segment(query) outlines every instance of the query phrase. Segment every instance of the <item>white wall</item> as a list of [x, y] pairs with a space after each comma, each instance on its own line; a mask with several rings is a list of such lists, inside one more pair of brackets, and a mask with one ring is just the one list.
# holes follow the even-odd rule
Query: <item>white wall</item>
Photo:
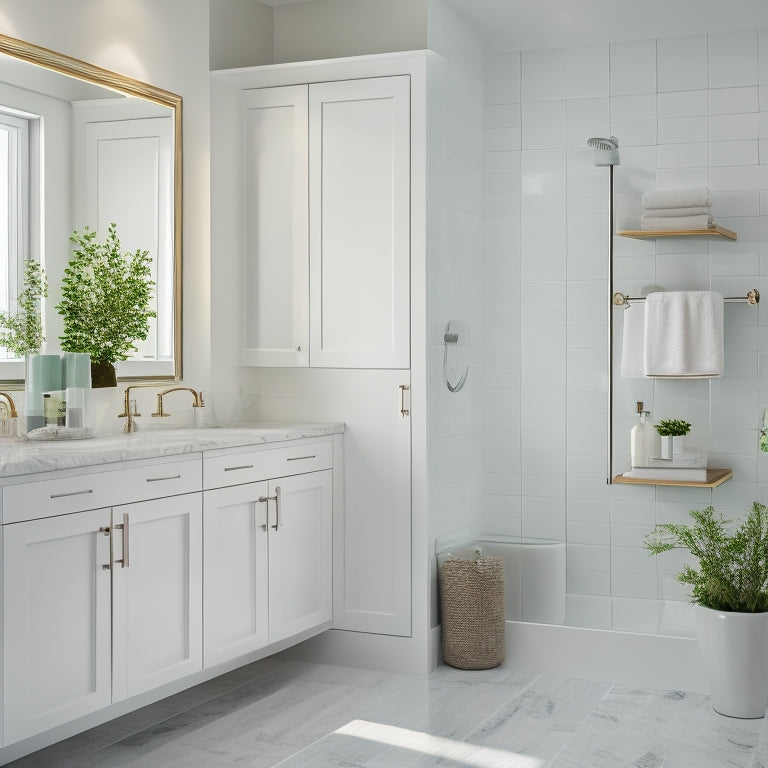
[[[658, 283], [668, 290], [713, 289], [730, 296], [768, 287], [768, 30], [746, 31], [494, 55], [486, 58], [485, 166], [486, 170], [485, 267], [489, 278], [507, 255], [510, 295], [516, 286], [515, 252], [519, 243], [521, 456], [520, 527], [523, 534], [568, 541], [568, 623], [580, 626], [689, 635], [694, 629], [684, 593], [673, 577], [681, 558], [651, 558], [643, 547], [643, 536], [659, 521], [686, 521], [689, 509], [711, 504], [728, 516], [739, 517], [754, 500], [766, 501], [768, 461], [758, 451], [757, 424], [768, 401], [764, 308], [726, 304], [726, 375], [720, 380], [688, 382], [615, 379], [614, 474], [628, 469], [629, 441], [636, 400], [643, 400], [657, 418], [676, 417], [692, 421], [697, 441], [711, 442], [710, 465], [733, 467], [735, 479], [714, 490], [608, 485], [606, 429], [608, 286], [608, 170], [594, 167], [586, 145], [589, 136], [618, 136], [622, 163], [616, 170], [616, 229], [638, 228], [643, 190], [707, 185], [712, 189], [714, 218], [738, 233], [738, 242], [703, 239], [615, 240], [615, 288], [637, 296], [644, 285]], [[493, 337], [496, 322], [509, 324], [510, 381], [495, 392], [487, 370], [486, 419], [493, 413], [493, 403], [518, 397], [514, 373], [516, 307], [498, 307], [499, 283], [486, 280], [486, 338]], [[504, 480], [513, 497], [518, 475], [514, 453], [501, 441], [489, 457], [489, 465], [506, 466], [506, 473], [486, 473], [486, 488]], [[491, 491], [486, 493], [488, 532], [516, 530], [518, 513], [500, 514]], [[623, 315], [612, 311], [620, 344]]]
[[316, 0], [312, 2], [296, 3], [277, 6], [274, 10], [274, 63], [305, 61], [328, 58], [425, 49], [427, 37], [427, 0]]
[[254, 0], [210, 0], [210, 70], [271, 64], [273, 61], [274, 9]]

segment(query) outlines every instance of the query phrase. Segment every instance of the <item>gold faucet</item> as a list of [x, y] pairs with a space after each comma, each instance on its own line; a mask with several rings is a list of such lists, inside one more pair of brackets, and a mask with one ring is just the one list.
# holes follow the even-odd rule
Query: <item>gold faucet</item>
[[124, 393], [124, 401], [123, 412], [118, 414], [118, 418], [127, 418], [123, 432], [131, 433], [136, 431], [136, 424], [133, 418], [142, 416], [137, 409], [137, 405], [135, 399], [133, 402], [133, 411], [131, 411], [131, 403], [129, 395], [131, 389], [139, 387], [150, 387], [156, 385], [150, 384], [136, 384], [127, 386]]
[[193, 408], [204, 407], [203, 397], [201, 392], [198, 392], [191, 388], [187, 387], [173, 387], [157, 394], [157, 411], [151, 415], [154, 417], [169, 417], [171, 414], [164, 411], [163, 397], [168, 394], [175, 391], [187, 391], [191, 393], [193, 397]]
[[10, 394], [2, 391], [0, 391], [0, 397], [4, 398], [7, 402], [8, 406], [7, 410], [8, 410], [10, 418], [17, 418], [18, 415], [15, 403], [13, 399]]

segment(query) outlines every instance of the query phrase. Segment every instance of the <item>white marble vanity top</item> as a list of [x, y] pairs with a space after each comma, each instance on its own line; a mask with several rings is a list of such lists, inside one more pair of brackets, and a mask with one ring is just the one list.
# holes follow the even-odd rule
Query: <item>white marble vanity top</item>
[[254, 445], [343, 433], [345, 424], [323, 423], [288, 423], [250, 422], [224, 427], [158, 429], [98, 436], [83, 440], [45, 441], [0, 441], [0, 478], [157, 457], [194, 453], [223, 448]]

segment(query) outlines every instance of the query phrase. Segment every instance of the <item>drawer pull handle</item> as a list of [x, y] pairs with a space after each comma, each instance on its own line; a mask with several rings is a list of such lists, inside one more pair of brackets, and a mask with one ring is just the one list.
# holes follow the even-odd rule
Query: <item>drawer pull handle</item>
[[157, 482], [171, 480], [180, 479], [182, 474], [178, 474], [173, 476], [160, 477], [150, 478], [146, 478], [146, 482], [150, 483], [151, 482]]
[[307, 460], [316, 458], [316, 455], [307, 455], [309, 456], [289, 457], [285, 461], [290, 461]]
[[248, 469], [253, 469], [253, 464], [250, 464], [246, 465], [242, 465], [229, 467], [225, 467], [224, 470], [225, 472], [232, 471]]
[[64, 492], [56, 494], [51, 494], [49, 499], [55, 499], [73, 496], [80, 495], [85, 495], [94, 493], [92, 489], [86, 489], [88, 490], [83, 490], [68, 492]]

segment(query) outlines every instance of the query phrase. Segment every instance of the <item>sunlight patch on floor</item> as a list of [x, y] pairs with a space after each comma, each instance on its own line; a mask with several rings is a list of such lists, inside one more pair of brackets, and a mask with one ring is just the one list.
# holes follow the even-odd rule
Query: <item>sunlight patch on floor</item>
[[545, 765], [542, 760], [506, 750], [481, 746], [393, 726], [361, 720], [353, 720], [335, 731], [336, 734], [350, 736], [410, 750], [450, 760], [475, 768], [541, 768]]

